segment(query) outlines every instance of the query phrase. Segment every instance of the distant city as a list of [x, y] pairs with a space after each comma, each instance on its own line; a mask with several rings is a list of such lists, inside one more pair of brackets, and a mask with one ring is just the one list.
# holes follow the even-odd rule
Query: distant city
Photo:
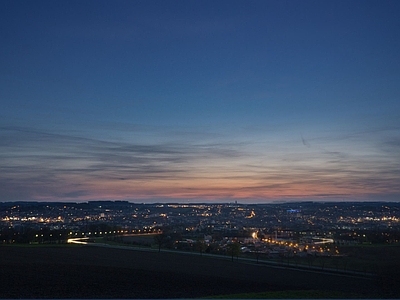
[[[227, 251], [229, 244], [235, 242], [239, 244], [241, 253], [259, 252], [270, 257], [274, 256], [335, 255], [341, 255], [337, 247], [341, 245], [372, 244], [376, 243], [383, 244], [398, 243], [400, 239], [400, 203], [364, 202], [350, 202], [330, 203], [308, 202], [273, 204], [242, 204], [238, 203], [220, 204], [209, 204], [201, 203], [191, 204], [169, 203], [142, 204], [125, 201], [90, 201], [85, 203], [35, 202], [0, 202], [0, 242], [4, 244], [15, 243], [63, 243], [85, 239], [94, 242], [101, 238], [107, 241], [118, 241], [124, 243], [143, 243], [128, 237], [143, 235], [166, 235], [161, 246], [173, 249], [186, 250], [194, 249], [201, 242], [201, 251], [214, 253]], [[152, 245], [148, 240], [142, 244]]]

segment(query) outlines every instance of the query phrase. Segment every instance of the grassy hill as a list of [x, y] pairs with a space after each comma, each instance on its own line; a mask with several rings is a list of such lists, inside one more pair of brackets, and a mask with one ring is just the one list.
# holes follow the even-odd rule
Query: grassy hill
[[[280, 294], [291, 290], [291, 295], [297, 291], [311, 295], [338, 295], [338, 290], [344, 298], [364, 297], [368, 298], [389, 296], [394, 295], [382, 290], [377, 280], [372, 279], [270, 267], [222, 259], [166, 252], [154, 252], [87, 246], [32, 246], [28, 247], [10, 246], [0, 246], [0, 298], [7, 298], [190, 298], [240, 294], [256, 298], [253, 293], [272, 293], [275, 297]], [[263, 298], [269, 297], [265, 294]]]

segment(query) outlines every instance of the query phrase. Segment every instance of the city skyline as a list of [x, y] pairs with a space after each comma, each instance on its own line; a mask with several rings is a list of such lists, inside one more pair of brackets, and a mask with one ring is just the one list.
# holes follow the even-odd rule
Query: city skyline
[[3, 1], [0, 20], [3, 44], [0, 59], [0, 201], [63, 201], [120, 200], [147, 202], [217, 202], [266, 203], [274, 201], [400, 201], [400, 18], [400, 3], [396, 1], [136, 1], [57, 1]]

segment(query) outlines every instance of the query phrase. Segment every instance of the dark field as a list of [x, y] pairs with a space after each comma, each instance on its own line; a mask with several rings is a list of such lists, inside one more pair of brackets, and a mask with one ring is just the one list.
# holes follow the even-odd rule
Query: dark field
[[280, 269], [228, 260], [166, 252], [150, 252], [86, 246], [32, 246], [28, 247], [10, 246], [0, 246], [0, 298], [192, 298], [226, 294], [294, 290], [322, 290], [334, 293], [338, 291], [352, 295], [356, 294], [366, 298], [382, 296], [383, 291], [375, 279], [346, 277], [336, 275], [286, 269]]

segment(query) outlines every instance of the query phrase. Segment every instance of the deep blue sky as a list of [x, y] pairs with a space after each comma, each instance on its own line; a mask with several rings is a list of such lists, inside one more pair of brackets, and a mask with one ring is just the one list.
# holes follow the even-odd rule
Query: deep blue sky
[[63, 200], [118, 199], [148, 201], [230, 201], [265, 202], [279, 200], [400, 200], [400, 1], [145, 1], [1, 1], [0, 6], [1, 45], [0, 57], [0, 201], [25, 200]]

